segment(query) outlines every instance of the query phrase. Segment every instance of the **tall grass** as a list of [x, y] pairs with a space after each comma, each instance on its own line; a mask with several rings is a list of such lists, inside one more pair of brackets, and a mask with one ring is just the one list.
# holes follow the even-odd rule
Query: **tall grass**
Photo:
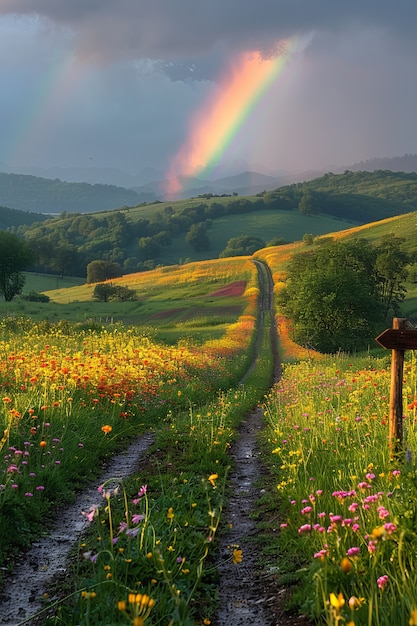
[[270, 467], [276, 477], [276, 488], [280, 498], [281, 529], [278, 544], [283, 558], [282, 569], [290, 571], [298, 564], [303, 591], [297, 601], [304, 612], [326, 624], [375, 625], [409, 624], [417, 608], [417, 569], [414, 562], [417, 545], [417, 442], [416, 438], [417, 376], [415, 355], [411, 353], [405, 369], [404, 400], [404, 453], [393, 461], [388, 447], [389, 365], [386, 360], [334, 358], [317, 363], [312, 361], [285, 366], [283, 378], [268, 397], [265, 410], [268, 427], [266, 436]]

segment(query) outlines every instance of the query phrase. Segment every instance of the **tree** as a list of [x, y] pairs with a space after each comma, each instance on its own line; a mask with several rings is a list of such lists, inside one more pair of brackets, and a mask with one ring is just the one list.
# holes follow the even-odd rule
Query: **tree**
[[384, 313], [384, 304], [381, 296], [379, 278], [376, 268], [377, 250], [365, 240], [358, 240], [348, 243], [329, 243], [313, 252], [306, 253], [297, 256], [289, 267], [287, 287], [279, 295], [279, 303], [293, 322], [293, 339], [303, 345], [308, 344], [325, 353], [332, 353], [340, 350], [351, 351], [366, 347], [371, 339], [375, 337], [385, 324]]
[[68, 275], [77, 275], [78, 266], [77, 268], [78, 255], [76, 247], [72, 244], [67, 244], [63, 243], [56, 246], [53, 252], [53, 256], [50, 261], [51, 269], [58, 272], [63, 279], [65, 273]]
[[0, 231], [0, 294], [2, 294], [7, 302], [12, 300], [14, 296], [20, 293], [25, 283], [25, 278], [22, 272], [35, 261], [35, 256], [32, 250], [27, 243], [8, 231]]
[[122, 285], [113, 285], [110, 283], [98, 283], [93, 292], [93, 297], [97, 300], [104, 302], [112, 301], [114, 300], [123, 302], [128, 301], [134, 300], [136, 296], [136, 292]]
[[413, 260], [407, 252], [402, 249], [402, 245], [406, 239], [389, 235], [383, 238], [382, 242], [377, 247], [376, 269], [379, 275], [381, 296], [384, 306], [385, 315], [392, 310], [394, 314], [398, 314], [400, 303], [404, 300], [406, 293], [406, 289], [404, 284], [407, 278], [407, 266]]
[[298, 209], [302, 214], [307, 216], [317, 214], [319, 211], [319, 204], [316, 196], [311, 192], [305, 191], [302, 195], [298, 205]]
[[275, 236], [277, 237], [274, 237], [270, 240], [265, 243], [266, 247], [271, 247], [284, 245], [288, 243], [289, 243], [284, 237], [280, 236]]
[[207, 233], [207, 227], [205, 223], [201, 222], [192, 225], [188, 231], [185, 238], [187, 243], [188, 243], [193, 247], [195, 251], [202, 251], [210, 249], [210, 242]]
[[99, 260], [95, 260], [90, 262], [87, 266], [87, 283], [103, 282], [104, 281], [122, 276], [123, 273], [120, 264], [115, 262], [109, 261]]
[[219, 254], [219, 258], [223, 258], [235, 256], [250, 256], [256, 251], [265, 247], [265, 242], [261, 239], [257, 237], [241, 235], [241, 236], [229, 239], [226, 248]]
[[93, 298], [101, 302], [108, 302], [111, 298], [114, 289], [111, 283], [100, 283], [95, 286], [93, 293]]

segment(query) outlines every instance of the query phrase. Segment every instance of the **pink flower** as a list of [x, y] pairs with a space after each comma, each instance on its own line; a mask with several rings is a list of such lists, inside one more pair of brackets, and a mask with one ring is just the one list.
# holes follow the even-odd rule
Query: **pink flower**
[[391, 534], [395, 532], [397, 529], [396, 525], [393, 523], [392, 522], [384, 524], [384, 529], [386, 530], [387, 534]]
[[388, 581], [388, 577], [387, 575], [383, 575], [377, 579], [377, 584], [380, 589], [383, 590]]
[[91, 507], [91, 508], [88, 513], [82, 511], [82, 515], [86, 517], [89, 522], [91, 523], [94, 518], [96, 511], [98, 511], [97, 507]]
[[384, 509], [386, 508], [382, 506], [379, 506], [377, 510], [378, 510], [378, 514], [380, 519], [383, 519], [389, 516], [390, 515], [388, 510]]
[[358, 547], [352, 547], [348, 549], [346, 553], [347, 556], [355, 556], [359, 554], [360, 550], [360, 548]]
[[310, 532], [311, 530], [311, 525], [309, 524], [305, 524], [301, 526], [300, 526], [298, 530], [298, 532], [300, 535], [306, 532]]

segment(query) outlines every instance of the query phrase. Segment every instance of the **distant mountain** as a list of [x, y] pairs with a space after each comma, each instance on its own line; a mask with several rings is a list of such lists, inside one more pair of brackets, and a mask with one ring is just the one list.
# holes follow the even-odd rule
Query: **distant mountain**
[[403, 156], [398, 157], [374, 158], [356, 163], [348, 167], [339, 168], [335, 171], [342, 172], [346, 170], [355, 171], [367, 171], [384, 170], [402, 172], [417, 172], [417, 154], [406, 154]]
[[[24, 168], [29, 173], [0, 173], [0, 205], [24, 211], [59, 214], [63, 212], [74, 213], [90, 213], [155, 202], [165, 199], [164, 189], [165, 185], [163, 173], [152, 168], [145, 168], [133, 176], [114, 168], [96, 168], [92, 166], [88, 168]], [[208, 194], [216, 196], [229, 195], [249, 196], [272, 190], [296, 183], [306, 183], [329, 173], [322, 170], [310, 170], [280, 173], [269, 175], [254, 171], [246, 171], [216, 179], [189, 178], [182, 181], [182, 191], [171, 200], [181, 200]], [[334, 169], [333, 173], [383, 170], [397, 172], [417, 172], [417, 153], [398, 157], [369, 159], [355, 164]], [[119, 184], [109, 184], [110, 180], [118, 180]], [[37, 170], [44, 176], [32, 175]]]
[[[182, 180], [183, 190], [175, 196], [175, 199], [185, 199], [194, 197], [205, 194], [221, 195], [234, 193], [241, 196], [255, 195], [263, 191], [267, 191], [296, 182], [305, 182], [325, 173], [322, 171], [306, 171], [291, 173], [280, 176], [272, 176], [263, 174], [258, 172], [245, 171], [238, 174], [214, 180], [208, 180], [196, 178], [190, 178]], [[153, 181], [141, 186], [133, 187], [134, 191], [141, 195], [147, 194], [151, 195], [154, 194], [154, 201], [163, 197], [164, 181]]]
[[141, 170], [136, 174], [130, 174], [116, 168], [110, 168], [96, 167], [92, 165], [89, 167], [57, 167], [44, 168], [33, 166], [20, 167], [13, 169], [0, 162], [0, 172], [29, 175], [47, 179], [59, 179], [64, 182], [73, 182], [112, 185], [125, 188], [131, 188], [135, 186], [142, 185], [149, 181], [163, 178], [163, 172], [159, 170], [151, 168], [145, 168]]

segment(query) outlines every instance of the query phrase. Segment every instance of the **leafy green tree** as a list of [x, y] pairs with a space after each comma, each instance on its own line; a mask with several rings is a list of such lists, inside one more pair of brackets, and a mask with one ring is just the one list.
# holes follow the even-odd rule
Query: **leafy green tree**
[[122, 276], [123, 273], [120, 264], [115, 262], [109, 261], [100, 260], [96, 260], [91, 262], [87, 266], [87, 283], [103, 282], [104, 281]]
[[246, 235], [230, 238], [225, 249], [219, 254], [219, 258], [224, 258], [234, 256], [250, 256], [256, 251], [265, 247], [265, 243], [261, 238]]
[[158, 257], [161, 247], [157, 240], [153, 237], [141, 237], [138, 242], [138, 255], [141, 260], [144, 261], [152, 259]]
[[384, 326], [384, 304], [381, 296], [379, 276], [375, 266], [377, 254], [376, 249], [364, 239], [346, 243], [329, 243], [313, 252], [297, 255], [289, 269], [287, 286], [280, 294], [279, 303], [293, 322], [293, 339], [303, 345], [308, 344], [325, 353], [333, 353], [339, 350], [350, 351], [366, 347]]
[[100, 283], [95, 286], [93, 293], [93, 298], [101, 302], [107, 302], [110, 300], [114, 290], [114, 288], [111, 283]]
[[274, 237], [270, 240], [265, 243], [266, 247], [271, 247], [283, 245], [289, 243], [284, 237], [280, 236], [276, 237]]
[[412, 260], [410, 255], [401, 248], [406, 239], [387, 235], [377, 247], [376, 269], [379, 275], [381, 296], [384, 306], [385, 316], [390, 310], [397, 314], [401, 303], [404, 299], [406, 294], [405, 282], [407, 278], [407, 266]]
[[93, 297], [97, 300], [102, 302], [106, 302], [115, 300], [124, 302], [127, 301], [134, 300], [136, 296], [136, 292], [123, 285], [113, 285], [110, 283], [98, 283], [93, 292]]
[[27, 243], [8, 231], [0, 231], [0, 293], [8, 303], [13, 297], [21, 292], [25, 282], [25, 278], [22, 272], [33, 263], [35, 257], [34, 253]]
[[185, 238], [187, 243], [188, 243], [193, 247], [195, 251], [202, 251], [210, 249], [210, 241], [207, 232], [207, 227], [205, 223], [201, 222], [191, 226], [187, 233]]
[[78, 271], [78, 255], [76, 247], [72, 244], [64, 244], [66, 243], [57, 245], [53, 252], [53, 256], [50, 261], [51, 268], [59, 273], [62, 278], [63, 278], [65, 274], [70, 275], [77, 275]]
[[305, 191], [302, 195], [300, 200], [298, 206], [299, 211], [304, 215], [313, 215], [319, 213], [319, 203], [317, 198], [313, 193], [309, 191]]
[[110, 299], [120, 301], [122, 302], [135, 300], [136, 296], [136, 292], [128, 287], [121, 285], [114, 285], [113, 292]]

